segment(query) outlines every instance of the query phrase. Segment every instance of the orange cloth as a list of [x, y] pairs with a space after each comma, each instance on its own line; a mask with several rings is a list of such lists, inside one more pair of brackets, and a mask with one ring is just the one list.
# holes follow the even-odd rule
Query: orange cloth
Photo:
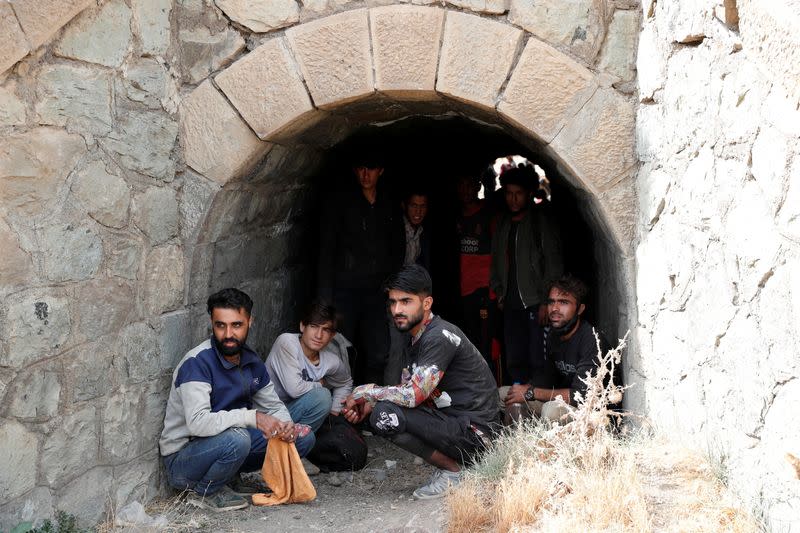
[[268, 443], [266, 455], [262, 468], [262, 476], [265, 482], [273, 492], [269, 494], [252, 494], [252, 501], [254, 505], [275, 505], [285, 503], [298, 503], [310, 501], [316, 499], [316, 490], [305, 471], [297, 450], [293, 443], [288, 443], [276, 438], [271, 438]]

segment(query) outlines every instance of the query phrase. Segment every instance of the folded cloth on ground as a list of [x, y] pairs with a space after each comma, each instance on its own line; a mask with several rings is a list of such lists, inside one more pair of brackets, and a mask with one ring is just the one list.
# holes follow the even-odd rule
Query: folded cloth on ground
[[288, 443], [276, 438], [269, 439], [265, 458], [262, 468], [262, 476], [265, 482], [273, 492], [269, 494], [252, 494], [252, 501], [254, 505], [265, 506], [286, 503], [298, 503], [310, 501], [316, 499], [316, 492], [315, 488], [305, 471], [298, 453], [293, 443]]

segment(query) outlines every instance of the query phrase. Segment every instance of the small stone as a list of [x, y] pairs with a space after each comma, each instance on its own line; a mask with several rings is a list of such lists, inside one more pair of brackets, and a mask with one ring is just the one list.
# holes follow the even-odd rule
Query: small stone
[[65, 359], [73, 361], [67, 366], [66, 376], [72, 391], [72, 402], [81, 402], [105, 396], [114, 385], [114, 381], [111, 371], [114, 349], [102, 340], [96, 342], [85, 344], [65, 354]]
[[342, 485], [343, 481], [340, 476], [338, 472], [331, 472], [328, 477], [328, 484], [337, 487]]
[[25, 124], [26, 120], [26, 105], [16, 94], [14, 84], [10, 84], [6, 87], [0, 87], [0, 126], [12, 126]]
[[88, 467], [96, 463], [98, 458], [98, 436], [94, 406], [89, 406], [75, 413], [62, 416], [59, 424], [55, 431], [48, 436], [44, 443], [41, 459], [41, 467], [48, 485], [55, 488], [71, 478], [87, 470]]
[[41, 233], [41, 249], [47, 252], [43, 256], [43, 268], [45, 276], [52, 281], [78, 281], [90, 278], [96, 274], [103, 256], [103, 246], [100, 238], [89, 226], [77, 226], [70, 224], [59, 224], [46, 227]]
[[56, 55], [73, 59], [95, 63], [111, 67], [119, 67], [123, 60], [128, 50], [131, 38], [130, 22], [131, 18], [131, 12], [127, 5], [121, 0], [112, 0], [98, 10], [83, 14], [68, 26], [55, 48]]
[[635, 78], [636, 44], [639, 32], [640, 20], [638, 10], [616, 10], [608, 29], [608, 33], [601, 49], [597, 68], [612, 74], [622, 81], [629, 81]]
[[133, 209], [135, 223], [149, 238], [152, 245], [160, 244], [174, 237], [178, 232], [179, 218], [178, 203], [175, 196], [175, 191], [168, 187], [151, 187], [134, 198]]
[[385, 481], [387, 477], [386, 470], [382, 469], [370, 469], [370, 473], [374, 481], [379, 483]]
[[142, 103], [150, 109], [159, 110], [169, 105], [169, 101], [177, 91], [174, 82], [163, 65], [153, 58], [141, 58], [130, 64], [124, 71], [124, 80], [125, 94], [129, 100]]
[[133, 280], [137, 278], [142, 253], [143, 243], [136, 239], [124, 234], [118, 235], [114, 234], [106, 237], [105, 245], [108, 258], [107, 263], [109, 271], [111, 275]]
[[77, 198], [86, 206], [88, 214], [99, 223], [112, 228], [121, 228], [127, 225], [130, 197], [130, 191], [126, 182], [116, 173], [108, 172], [108, 167], [103, 161], [92, 161], [78, 172], [70, 188]]
[[8, 409], [9, 415], [23, 419], [46, 419], [54, 416], [57, 412], [60, 398], [61, 386], [58, 373], [38, 367], [27, 371], [20, 372], [10, 386], [8, 394], [11, 399]]
[[36, 87], [37, 101], [35, 107], [40, 124], [63, 126], [80, 131], [86, 131], [100, 135], [108, 133], [111, 129], [111, 75], [107, 72], [87, 67], [61, 64], [44, 66], [38, 77]]
[[5, 502], [23, 494], [35, 487], [37, 470], [36, 465], [38, 454], [38, 438], [21, 424], [12, 420], [5, 420], [0, 427], [0, 441], [3, 445], [0, 449], [0, 461], [4, 465], [0, 472], [0, 500]]
[[147, 256], [146, 267], [144, 298], [146, 309], [150, 314], [155, 315], [174, 310], [181, 306], [183, 299], [184, 277], [184, 258], [182, 249], [174, 244], [153, 248]]
[[86, 153], [86, 145], [82, 137], [52, 128], [37, 128], [25, 133], [5, 136], [0, 144], [0, 203], [6, 209], [30, 216], [42, 214], [50, 208], [57, 197], [62, 184], [77, 162]]
[[397, 461], [395, 460], [385, 460], [385, 465], [388, 470], [390, 470], [394, 469], [397, 465]]
[[174, 180], [175, 162], [171, 156], [178, 132], [178, 126], [166, 113], [126, 111], [118, 120], [118, 128], [101, 141], [104, 147], [118, 155], [121, 166], [130, 170], [168, 182]]
[[592, 61], [598, 53], [606, 32], [605, 21], [606, 2], [602, 0], [544, 0], [533, 2], [526, 0], [510, 0], [510, 9], [508, 18], [511, 23], [520, 26], [546, 42], [566, 49], [588, 61]]
[[8, 349], [4, 358], [0, 360], [0, 366], [9, 366], [17, 369], [25, 367], [60, 350], [69, 337], [71, 329], [70, 314], [67, 299], [38, 289], [32, 289], [15, 296], [6, 303], [8, 309], [4, 319], [8, 325], [5, 334], [8, 341]]
[[76, 517], [78, 527], [85, 528], [90, 527], [106, 516], [106, 509], [109, 487], [109, 480], [113, 479], [113, 470], [109, 467], [95, 467], [57, 491], [57, 508], [62, 509], [71, 509]]
[[182, 310], [160, 316], [160, 333], [158, 336], [160, 359], [160, 369], [172, 372], [179, 361], [193, 346], [195, 342], [191, 334], [190, 313], [186, 310]]
[[493, 15], [505, 13], [509, 8], [509, 0], [447, 0], [447, 3], [457, 7], [467, 9], [474, 12]]
[[299, 21], [299, 8], [296, 0], [215, 0], [216, 4], [229, 18], [255, 32], [261, 33], [289, 26]]
[[79, 286], [76, 290], [76, 314], [78, 322], [75, 328], [75, 333], [87, 340], [93, 340], [108, 334], [116, 334], [127, 321], [134, 309], [136, 293], [133, 286], [128, 282], [118, 278], [109, 280], [99, 279], [92, 280]]
[[208, 28], [200, 27], [196, 29], [180, 31], [179, 36], [181, 53], [180, 57], [182, 69], [190, 83], [198, 83], [207, 77], [211, 73], [230, 63], [245, 47], [245, 41], [238, 32], [229, 29], [213, 35]]
[[157, 55], [165, 55], [170, 43], [170, 13], [173, 5], [171, 0], [132, 0], [133, 13], [144, 54]]
[[425, 463], [423, 459], [419, 457], [415, 457], [413, 461], [414, 465], [422, 465]]
[[13, 290], [24, 285], [32, 278], [33, 270], [33, 266], [31, 256], [22, 249], [16, 235], [1, 217], [0, 220], [0, 250], [2, 250], [3, 258], [2, 277], [0, 277], [0, 292], [7, 290]]

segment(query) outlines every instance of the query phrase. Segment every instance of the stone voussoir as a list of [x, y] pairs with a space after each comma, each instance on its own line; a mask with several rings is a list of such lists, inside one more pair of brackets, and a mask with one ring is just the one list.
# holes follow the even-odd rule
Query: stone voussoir
[[180, 111], [181, 140], [187, 165], [199, 173], [223, 185], [232, 179], [237, 177], [267, 153], [271, 145], [258, 139], [230, 105], [222, 94], [207, 80], [194, 90], [182, 103]]
[[479, 104], [489, 108], [494, 108], [500, 90], [507, 77], [524, 34], [521, 30], [509, 25], [472, 15], [449, 11], [446, 16], [443, 41], [436, 88], [438, 92], [463, 100]]
[[560, 132], [550, 144], [553, 148], [583, 182], [589, 184], [594, 192], [601, 192], [616, 181], [636, 163], [634, 148], [634, 130], [635, 112], [633, 103], [611, 88], [601, 88], [596, 91], [592, 97]]
[[0, 39], [0, 73], [4, 72], [25, 56], [31, 48], [9, 3], [3, 2], [0, 5]]
[[36, 48], [47, 42], [59, 29], [84, 9], [95, 2], [92, 0], [11, 0], [11, 5], [30, 44]]
[[298, 70], [283, 38], [275, 38], [269, 40], [238, 61], [215, 78], [216, 84], [225, 94], [244, 119], [261, 139], [268, 139], [279, 132], [292, 121], [305, 114], [313, 111], [314, 107], [304, 86]]
[[315, 104], [320, 107], [338, 105], [371, 94], [374, 90], [374, 83], [367, 9], [356, 9], [290, 28], [286, 33], [292, 50], [297, 61]]
[[529, 39], [498, 106], [501, 116], [531, 132], [546, 143], [551, 142], [565, 124], [575, 115], [594, 93], [598, 86], [593, 73], [567, 56], [548, 45], [535, 39]]
[[375, 69], [375, 85], [377, 90], [390, 94], [402, 96], [413, 96], [414, 92], [434, 93], [435, 87], [438, 53], [443, 25], [444, 13], [443, 9], [404, 5], [394, 5], [370, 9], [371, 32]]

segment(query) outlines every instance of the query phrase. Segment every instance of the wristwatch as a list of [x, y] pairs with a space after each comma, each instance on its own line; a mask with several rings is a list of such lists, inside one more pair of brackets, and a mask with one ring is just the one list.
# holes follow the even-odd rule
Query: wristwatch
[[523, 396], [526, 401], [533, 401], [534, 399], [534, 389], [532, 386], [527, 390], [526, 390]]

